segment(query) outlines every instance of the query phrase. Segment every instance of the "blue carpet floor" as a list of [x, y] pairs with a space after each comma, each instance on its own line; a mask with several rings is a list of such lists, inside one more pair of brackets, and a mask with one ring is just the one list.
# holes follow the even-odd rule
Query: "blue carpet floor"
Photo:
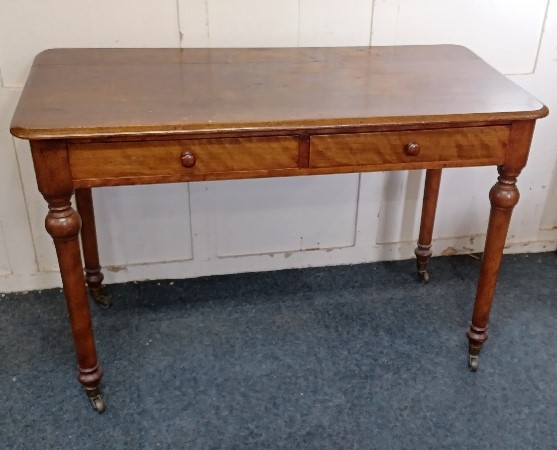
[[58, 289], [0, 297], [0, 393], [3, 403], [0, 413], [0, 448], [13, 449], [279, 449], [528, 449], [557, 448], [557, 260], [556, 254], [505, 255], [492, 316], [489, 340], [482, 353], [478, 373], [468, 372], [466, 331], [470, 316], [480, 261], [469, 256], [434, 258], [431, 263], [432, 282], [425, 286], [418, 281], [412, 261], [405, 261], [177, 280], [130, 283], [108, 286], [116, 303], [107, 311], [92, 307], [99, 357], [105, 373], [102, 385], [107, 407], [105, 414], [94, 413], [75, 378], [75, 361], [62, 293]]

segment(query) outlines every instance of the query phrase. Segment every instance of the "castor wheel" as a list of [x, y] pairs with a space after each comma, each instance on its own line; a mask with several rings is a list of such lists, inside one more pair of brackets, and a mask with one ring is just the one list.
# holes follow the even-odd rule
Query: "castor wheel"
[[101, 308], [104, 309], [108, 309], [112, 306], [113, 302], [112, 297], [111, 295], [104, 294], [102, 290], [91, 290], [91, 294], [95, 303]]
[[471, 372], [475, 372], [478, 370], [479, 360], [479, 355], [475, 355], [471, 354], [469, 356], [469, 368]]
[[420, 277], [425, 285], [426, 284], [430, 281], [430, 276], [427, 270], [423, 270], [418, 272]]
[[90, 399], [92, 403], [94, 409], [100, 414], [104, 412], [106, 408], [105, 404], [103, 400], [100, 396], [95, 397]]
[[87, 395], [90, 400], [95, 411], [96, 411], [100, 414], [104, 412], [106, 408], [106, 406], [100, 394], [100, 391], [98, 387], [90, 391], [88, 389], [87, 391]]

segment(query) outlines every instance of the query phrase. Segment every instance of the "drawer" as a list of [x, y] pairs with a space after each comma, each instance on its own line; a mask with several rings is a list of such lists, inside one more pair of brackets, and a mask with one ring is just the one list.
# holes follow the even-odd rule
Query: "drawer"
[[213, 173], [256, 171], [292, 168], [298, 167], [299, 144], [297, 136], [279, 136], [273, 137], [227, 138], [157, 141], [73, 144], [69, 145], [69, 156], [73, 180], [137, 177], [169, 176], [176, 178]]
[[317, 135], [310, 137], [310, 151], [309, 168], [321, 168], [347, 166], [377, 166], [395, 164], [401, 165], [401, 168], [411, 168], [413, 163], [437, 162], [446, 162], [447, 166], [499, 164], [503, 162], [505, 149], [509, 140], [509, 126], [490, 126], [488, 127], [473, 127], [453, 129], [423, 130], [395, 132], [378, 132], [372, 133]]

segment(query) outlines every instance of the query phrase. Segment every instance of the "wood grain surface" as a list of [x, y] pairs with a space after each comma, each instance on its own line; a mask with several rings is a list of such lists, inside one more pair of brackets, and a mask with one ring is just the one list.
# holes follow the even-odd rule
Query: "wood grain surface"
[[260, 131], [276, 135], [277, 131], [349, 126], [358, 127], [385, 125], [427, 124], [535, 119], [547, 115], [547, 108], [464, 47], [444, 45], [437, 46], [259, 49], [57, 49], [44, 51], [36, 58], [12, 122], [11, 131], [15, 136], [29, 140], [80, 137], [96, 138], [108, 136], [195, 133], [223, 133], [231, 130]]
[[[294, 168], [298, 166], [298, 137], [288, 136], [278, 137], [260, 137], [155, 141], [133, 142], [70, 144], [69, 151], [70, 164], [73, 178], [77, 180], [95, 178], [134, 177], [164, 175], [191, 175], [209, 173], [218, 173], [257, 170]], [[195, 161], [191, 167], [184, 167], [180, 157], [187, 152], [191, 153]]]
[[[471, 127], [463, 129], [408, 131], [377, 133], [343, 134], [321, 135], [311, 137], [309, 167], [314, 168], [344, 166], [377, 165], [434, 161], [452, 161], [474, 165], [501, 164], [504, 159], [505, 149], [508, 144], [510, 127], [493, 126], [491, 127]], [[417, 154], [409, 154], [405, 149], [410, 143], [418, 146]]]

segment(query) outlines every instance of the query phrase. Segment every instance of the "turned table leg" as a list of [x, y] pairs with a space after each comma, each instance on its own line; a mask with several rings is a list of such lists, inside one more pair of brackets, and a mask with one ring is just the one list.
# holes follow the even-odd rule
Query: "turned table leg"
[[500, 175], [497, 182], [490, 191], [491, 210], [485, 247], [481, 265], [480, 273], [472, 319], [467, 335], [469, 340], [469, 365], [471, 370], [475, 371], [478, 367], [478, 357], [482, 346], [488, 337], [487, 333], [489, 316], [491, 310], [495, 288], [512, 211], [519, 199], [519, 192], [516, 186], [516, 177], [506, 173], [504, 168], [500, 166], [499, 171]]
[[90, 292], [94, 300], [101, 308], [108, 309], [112, 304], [112, 297], [103, 292], [102, 282], [104, 278], [101, 268], [99, 258], [92, 193], [91, 188], [75, 189], [75, 197], [77, 210], [81, 217], [82, 222], [81, 233], [81, 239], [83, 251], [85, 267], [85, 278]]
[[424, 283], [428, 283], [430, 278], [429, 274], [427, 270], [427, 265], [432, 255], [431, 249], [433, 229], [441, 178], [442, 169], [428, 169], [426, 173], [420, 230], [417, 246], [415, 250], [417, 270]]
[[49, 210], [45, 222], [46, 229], [53, 239], [57, 255], [78, 364], [78, 380], [85, 387], [87, 395], [91, 400], [95, 409], [99, 412], [104, 412], [105, 406], [100, 394], [99, 386], [102, 376], [102, 370], [98, 363], [86, 290], [78, 237], [81, 225], [81, 217], [71, 206], [71, 199], [73, 188], [66, 147], [63, 143], [39, 141], [32, 143], [32, 153], [39, 189], [48, 203]]
[[484, 252], [482, 259], [472, 318], [467, 334], [469, 345], [469, 366], [472, 371], [477, 371], [479, 362], [479, 354], [483, 345], [488, 340], [488, 324], [500, 266], [507, 234], [513, 209], [518, 202], [520, 196], [516, 184], [517, 178], [526, 163], [535, 123], [531, 122], [517, 122], [512, 125], [509, 144], [506, 152], [504, 164], [498, 167], [499, 176], [497, 182], [490, 191], [489, 196], [491, 208]]
[[49, 206], [49, 211], [45, 222], [47, 230], [54, 240], [61, 274], [78, 362], [78, 380], [85, 386], [88, 397], [92, 400], [94, 407], [100, 412], [104, 411], [104, 405], [100, 396], [99, 383], [102, 376], [102, 372], [97, 362], [96, 353], [89, 308], [83, 276], [78, 238], [81, 222], [79, 214], [71, 208], [70, 196], [62, 197], [48, 198]]

